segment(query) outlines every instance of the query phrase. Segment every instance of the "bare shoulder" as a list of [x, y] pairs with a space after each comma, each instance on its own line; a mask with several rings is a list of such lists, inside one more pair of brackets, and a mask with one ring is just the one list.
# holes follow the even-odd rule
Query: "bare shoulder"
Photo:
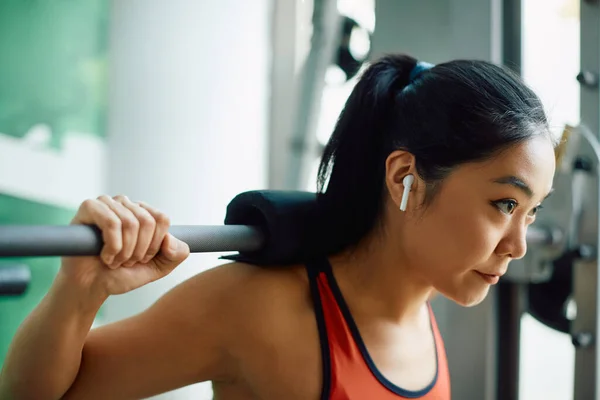
[[[245, 264], [232, 264], [216, 268], [215, 273], [227, 275], [227, 293], [222, 299], [223, 315], [227, 320], [228, 330], [227, 347], [232, 361], [235, 366], [233, 383], [235, 393], [243, 393], [239, 397], [278, 398], [317, 398], [321, 385], [321, 358], [317, 325], [306, 272], [304, 266], [261, 267]], [[225, 393], [228, 387], [223, 385], [215, 387], [217, 393]]]
[[[313, 372], [320, 365], [319, 338], [307, 275], [303, 266], [260, 267], [241, 263], [233, 263], [214, 268], [204, 277], [197, 276], [198, 284], [205, 279], [215, 285], [219, 286], [219, 294], [213, 298], [198, 301], [216, 301], [221, 322], [229, 360], [234, 367], [231, 373], [236, 386], [245, 387], [253, 393], [272, 393], [269, 391], [281, 389], [281, 393], [300, 390], [304, 394], [307, 386], [318, 388], [320, 375]], [[302, 366], [306, 372], [301, 378], [302, 386], [295, 389], [290, 382], [290, 377], [299, 377], [297, 366]], [[281, 388], [274, 384], [273, 379], [282, 382]], [[277, 372], [273, 370], [273, 365], [279, 365]]]
[[275, 300], [285, 301], [294, 299], [294, 295], [306, 294], [308, 283], [303, 266], [263, 267], [244, 263], [234, 262], [215, 267], [193, 276], [176, 287], [163, 297], [177, 296], [179, 302], [191, 302], [198, 308], [210, 307], [224, 311], [228, 310], [237, 311], [233, 306], [237, 305], [256, 306], [268, 306]]
[[219, 310], [222, 316], [227, 316], [235, 327], [248, 329], [254, 327], [268, 326], [270, 322], [276, 322], [279, 326], [287, 319], [294, 319], [299, 317], [298, 312], [306, 311], [310, 306], [310, 299], [307, 278], [302, 265], [290, 266], [263, 267], [242, 263], [233, 263], [223, 265], [206, 272], [206, 276], [196, 276], [197, 284], [203, 286], [209, 282], [211, 286], [218, 286], [218, 294], [214, 297], [219, 299]]
[[186, 287], [178, 297], [182, 306], [206, 310], [198, 312], [210, 312], [212, 319], [218, 320], [227, 343], [227, 348], [233, 351], [239, 346], [243, 347], [266, 340], [273, 341], [275, 334], [285, 334], [285, 330], [301, 322], [304, 317], [314, 318], [307, 277], [303, 265], [287, 266], [273, 266], [265, 267], [236, 262], [218, 266], [195, 276], [181, 285]]
[[[280, 325], [287, 318], [293, 319], [298, 317], [297, 312], [306, 311], [310, 306], [308, 282], [303, 266], [262, 267], [244, 263], [232, 262], [215, 267], [193, 276], [170, 291], [153, 306], [158, 312], [162, 307], [166, 311], [177, 313], [181, 310], [191, 318], [190, 323], [203, 324], [211, 317], [222, 329], [219, 333], [228, 338], [228, 332], [233, 332], [233, 337], [229, 344], [238, 342], [238, 329], [250, 330], [254, 327], [269, 326], [270, 321]], [[197, 329], [207, 329], [204, 325]], [[203, 318], [193, 318], [195, 315]]]
[[239, 310], [233, 306], [238, 305], [268, 307], [274, 303], [282, 302], [286, 305], [289, 301], [298, 300], [297, 296], [304, 297], [308, 288], [308, 281], [303, 267], [299, 265], [293, 266], [271, 267], [264, 267], [243, 263], [234, 262], [215, 267], [192, 277], [180, 285], [187, 287], [181, 291], [190, 292], [191, 298], [183, 296], [182, 300], [196, 302], [206, 300], [220, 300], [215, 305], [223, 311], [228, 309], [234, 312]]

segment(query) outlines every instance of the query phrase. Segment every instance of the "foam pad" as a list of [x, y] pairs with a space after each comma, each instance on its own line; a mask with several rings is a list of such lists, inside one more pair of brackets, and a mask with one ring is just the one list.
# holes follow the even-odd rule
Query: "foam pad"
[[264, 246], [258, 251], [252, 252], [241, 252], [237, 254], [221, 257], [225, 259], [250, 263], [258, 265], [278, 265], [302, 262], [320, 253], [324, 244], [320, 235], [321, 229], [316, 193], [300, 191], [286, 191], [265, 190], [244, 192], [236, 196], [228, 205], [224, 225], [249, 225], [258, 227], [264, 234], [266, 238]]

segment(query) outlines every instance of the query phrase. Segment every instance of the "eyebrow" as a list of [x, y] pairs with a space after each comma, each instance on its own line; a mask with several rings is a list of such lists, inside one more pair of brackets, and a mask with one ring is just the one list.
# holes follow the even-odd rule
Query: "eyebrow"
[[[520, 178], [513, 175], [501, 177], [493, 180], [494, 183], [503, 184], [507, 184], [512, 186], [520, 190], [530, 198], [534, 196], [532, 189], [525, 183], [523, 179]], [[548, 194], [544, 198], [544, 200], [548, 198], [554, 191], [553, 187]]]

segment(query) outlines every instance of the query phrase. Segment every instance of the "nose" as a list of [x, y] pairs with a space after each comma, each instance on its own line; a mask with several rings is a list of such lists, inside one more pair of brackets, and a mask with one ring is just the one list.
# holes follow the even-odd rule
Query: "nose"
[[526, 232], [527, 234], [527, 225], [515, 223], [506, 233], [496, 248], [496, 253], [501, 256], [507, 256], [513, 259], [520, 259], [524, 257], [527, 251]]

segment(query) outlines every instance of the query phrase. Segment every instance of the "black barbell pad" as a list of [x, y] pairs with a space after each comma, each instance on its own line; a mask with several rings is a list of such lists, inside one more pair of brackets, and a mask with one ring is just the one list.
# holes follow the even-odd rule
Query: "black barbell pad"
[[317, 193], [300, 191], [256, 190], [242, 193], [236, 196], [228, 205], [224, 224], [229, 225], [251, 225], [256, 226], [265, 233], [266, 240], [260, 250], [223, 256], [223, 259], [245, 262], [260, 265], [277, 265], [301, 262], [318, 254], [322, 251], [324, 243], [320, 234], [322, 221], [317, 203]]

